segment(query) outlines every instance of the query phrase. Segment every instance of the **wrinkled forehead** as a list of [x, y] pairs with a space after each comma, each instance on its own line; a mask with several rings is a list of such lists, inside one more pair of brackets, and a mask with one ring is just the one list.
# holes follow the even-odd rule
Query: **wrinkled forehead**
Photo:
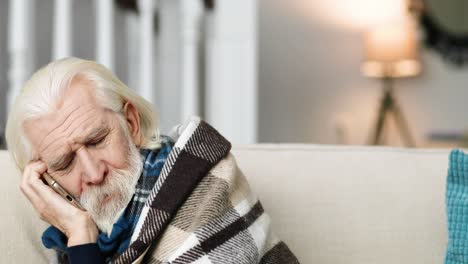
[[64, 149], [72, 148], [74, 144], [81, 141], [90, 134], [96, 134], [97, 131], [108, 127], [105, 114], [100, 108], [87, 105], [83, 105], [67, 115], [63, 113], [52, 113], [47, 116], [34, 120], [27, 121], [24, 126], [26, 134], [33, 148], [36, 155], [42, 156], [48, 153], [54, 152]]
[[106, 121], [105, 114], [106, 112], [102, 106], [97, 103], [91, 90], [85, 83], [74, 83], [58, 102], [56, 108], [42, 116], [34, 119], [26, 120], [23, 124], [23, 128], [27, 137], [33, 148], [35, 153], [42, 157], [43, 152], [55, 150], [58, 146], [65, 147], [73, 143], [75, 138], [79, 138], [93, 128], [105, 125]]

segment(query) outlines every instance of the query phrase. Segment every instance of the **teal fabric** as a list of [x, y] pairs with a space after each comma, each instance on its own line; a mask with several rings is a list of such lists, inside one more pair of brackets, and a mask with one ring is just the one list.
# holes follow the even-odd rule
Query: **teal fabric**
[[459, 150], [453, 150], [450, 155], [450, 161], [446, 187], [446, 204], [448, 227], [448, 242], [446, 251], [445, 264], [455, 264], [468, 263], [468, 155]]

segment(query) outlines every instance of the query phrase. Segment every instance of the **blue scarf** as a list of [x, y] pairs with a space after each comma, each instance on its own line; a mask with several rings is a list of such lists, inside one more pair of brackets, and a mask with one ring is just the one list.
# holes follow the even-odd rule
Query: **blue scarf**
[[[162, 148], [154, 150], [141, 149], [140, 153], [143, 157], [144, 163], [142, 173], [136, 185], [136, 190], [131, 201], [117, 221], [113, 226], [110, 236], [100, 231], [97, 241], [98, 246], [106, 258], [106, 262], [114, 256], [123, 252], [129, 246], [130, 240], [145, 202], [156, 182], [167, 158], [174, 144], [173, 140], [166, 136], [162, 136]], [[42, 243], [47, 248], [55, 248], [57, 252], [62, 254], [66, 252], [67, 238], [62, 232], [53, 226], [51, 226], [44, 231], [42, 238]]]

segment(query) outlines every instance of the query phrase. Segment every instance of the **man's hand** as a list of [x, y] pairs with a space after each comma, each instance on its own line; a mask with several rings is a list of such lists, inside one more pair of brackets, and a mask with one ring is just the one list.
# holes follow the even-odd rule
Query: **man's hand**
[[47, 169], [46, 163], [40, 161], [35, 161], [29, 163], [24, 170], [20, 187], [22, 193], [26, 196], [40, 216], [41, 219], [56, 227], [68, 237], [68, 246], [71, 246], [88, 243], [95, 243], [97, 240], [98, 230], [96, 225], [88, 213], [80, 210], [70, 204], [41, 180], [41, 176]]

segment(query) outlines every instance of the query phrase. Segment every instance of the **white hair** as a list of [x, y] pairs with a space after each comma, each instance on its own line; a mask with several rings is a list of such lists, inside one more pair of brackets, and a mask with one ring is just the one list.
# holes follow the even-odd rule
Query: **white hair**
[[160, 138], [157, 113], [153, 109], [151, 104], [119, 80], [112, 72], [102, 65], [92, 61], [71, 57], [54, 61], [39, 70], [25, 83], [10, 110], [6, 128], [6, 139], [8, 149], [19, 169], [23, 171], [28, 162], [38, 158], [26, 136], [23, 125], [26, 120], [38, 118], [52, 111], [56, 110], [58, 101], [75, 78], [82, 78], [91, 83], [94, 89], [96, 98], [104, 108], [109, 109], [121, 115], [124, 103], [129, 102], [134, 105], [139, 114], [142, 140], [139, 148], [155, 149], [160, 147]]

